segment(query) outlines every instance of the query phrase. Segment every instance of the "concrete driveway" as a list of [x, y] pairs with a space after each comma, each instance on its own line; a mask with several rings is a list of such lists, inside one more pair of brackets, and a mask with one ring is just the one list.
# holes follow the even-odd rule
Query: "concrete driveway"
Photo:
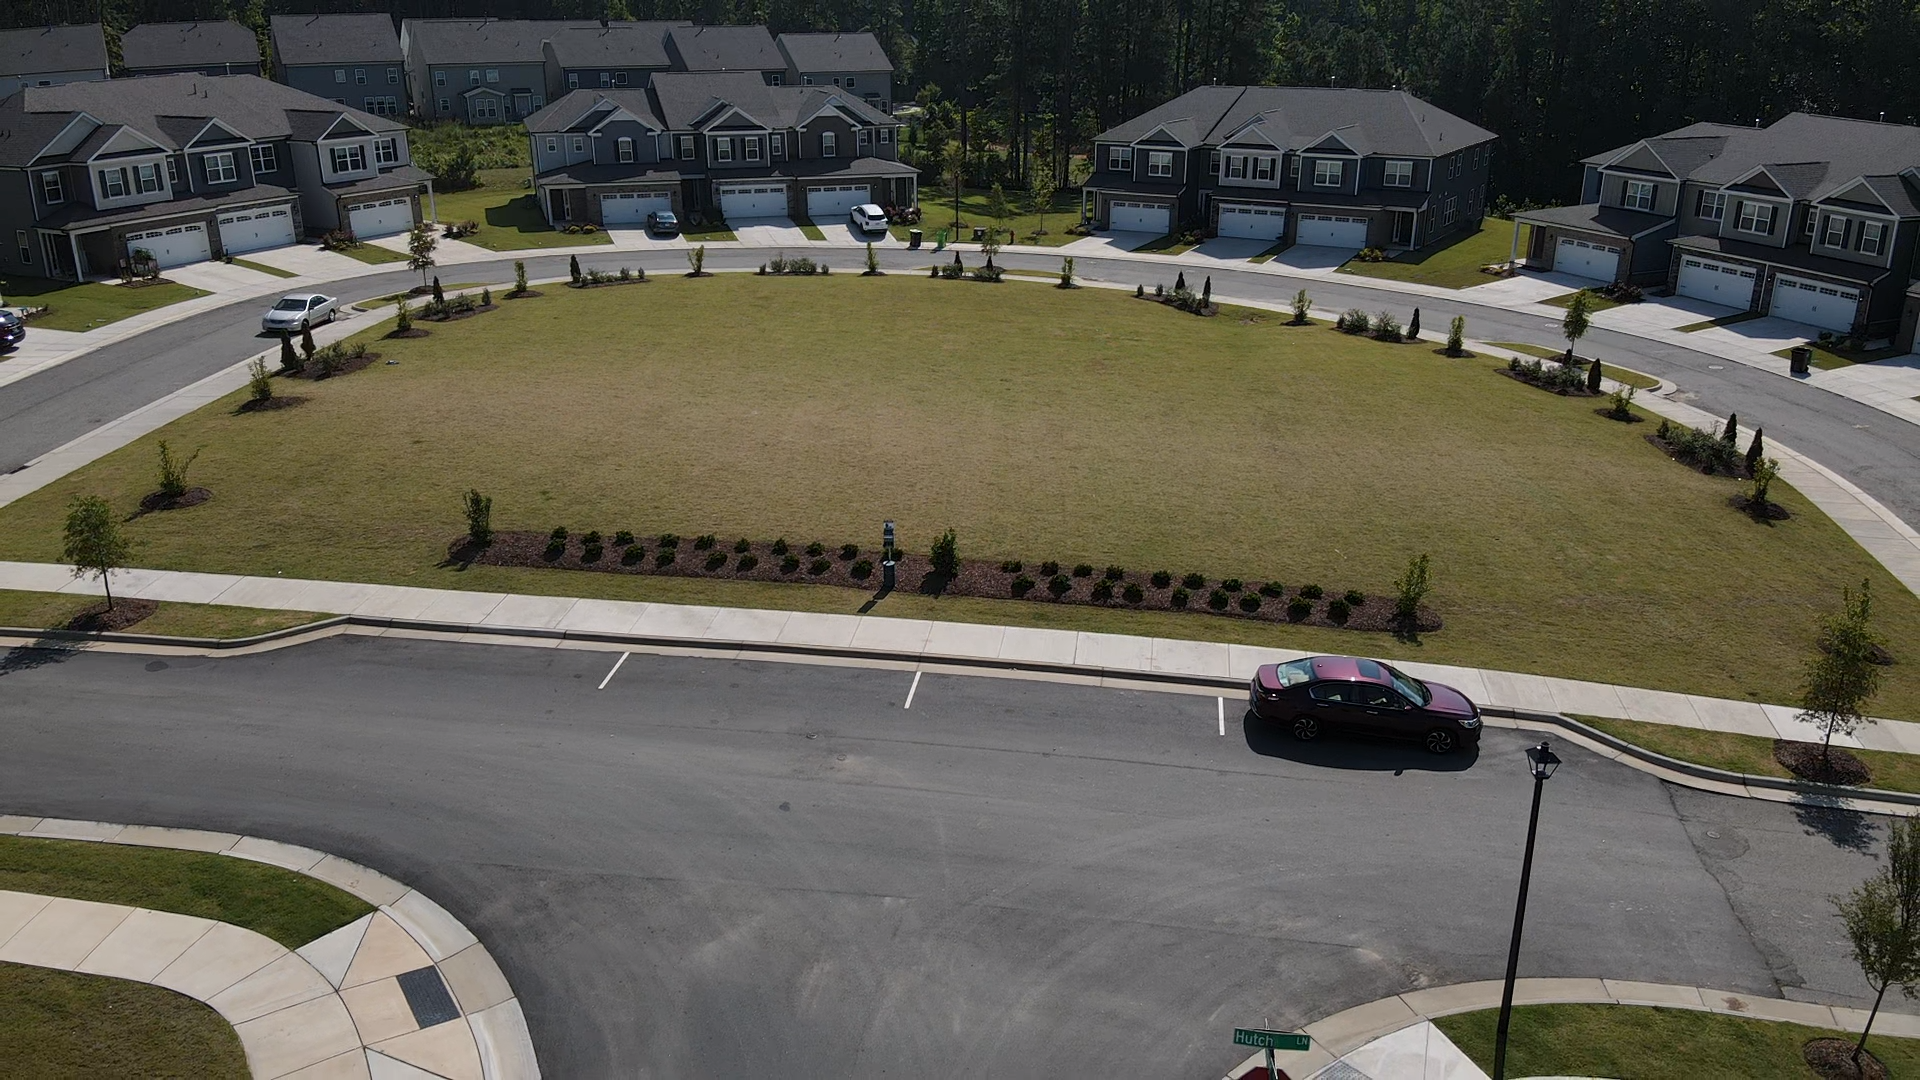
[[238, 297], [261, 294], [274, 291], [286, 279], [237, 265], [231, 265], [216, 260], [174, 267], [163, 272], [165, 277], [178, 283], [213, 293]]
[[250, 253], [243, 257], [247, 260], [289, 271], [298, 275], [323, 280], [330, 280], [370, 273], [369, 265], [353, 258], [324, 250], [314, 244], [300, 244]]
[[1269, 265], [1286, 267], [1298, 273], [1324, 276], [1332, 273], [1355, 255], [1358, 249], [1340, 248], [1297, 244], [1276, 255]]
[[649, 250], [682, 249], [693, 245], [681, 235], [661, 236], [644, 227], [609, 227], [604, 230], [616, 250]]
[[1810, 325], [1773, 317], [1755, 319], [1700, 331], [1694, 336], [1717, 342], [1724, 342], [1764, 353], [1772, 353], [1817, 339], [1822, 330]]
[[1276, 241], [1231, 237], [1218, 237], [1208, 240], [1182, 254], [1180, 258], [1192, 261], [1212, 263], [1216, 262], [1243, 263], [1273, 247]]
[[1062, 246], [1062, 253], [1078, 256], [1096, 256], [1116, 251], [1132, 251], [1165, 235], [1141, 232], [1108, 231], [1092, 235]]
[[1605, 284], [1599, 280], [1556, 272], [1540, 273], [1523, 271], [1510, 278], [1490, 279], [1487, 284], [1477, 285], [1462, 292], [1476, 302], [1504, 305], [1518, 303], [1536, 303], [1582, 289], [1593, 288]]
[[746, 243], [774, 246], [804, 246], [812, 243], [795, 223], [788, 217], [774, 217], [772, 218], [746, 219], [730, 222], [731, 229], [741, 242]]
[[1648, 298], [1638, 303], [1621, 305], [1595, 314], [1592, 318], [1592, 325], [1634, 332], [1675, 329], [1700, 322], [1738, 314], [1738, 309], [1685, 297]]
[[877, 248], [894, 247], [904, 247], [906, 242], [896, 239], [889, 231], [865, 232], [854, 228], [848, 220], [827, 224], [815, 223], [825, 237], [825, 242], [833, 246], [863, 248], [870, 242]]

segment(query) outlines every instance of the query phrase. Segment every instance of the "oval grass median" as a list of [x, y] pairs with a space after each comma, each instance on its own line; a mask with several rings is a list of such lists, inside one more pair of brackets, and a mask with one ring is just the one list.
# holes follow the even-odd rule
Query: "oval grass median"
[[[1385, 345], [1270, 318], [1199, 319], [1107, 289], [1060, 290], [1022, 283], [966, 288], [918, 277], [772, 279], [726, 274], [695, 280], [664, 276], [645, 290], [555, 290], [413, 340], [380, 342], [387, 363], [302, 387], [303, 408], [244, 416], [222, 401], [157, 432], [177, 446], [205, 447], [191, 479], [219, 493], [207, 504], [128, 523], [142, 566], [691, 603], [854, 611], [872, 599], [862, 590], [449, 564], [445, 554], [469, 487], [492, 496], [497, 530], [624, 529], [877, 544], [882, 519], [898, 521], [904, 547], [921, 554], [950, 525], [966, 559], [1046, 561], [1387, 592], [1413, 555], [1431, 552], [1442, 632], [1414, 641], [1173, 613], [890, 594], [874, 614], [1027, 624], [1373, 653], [1776, 702], [1792, 700], [1816, 619], [1864, 578], [1873, 582], [1876, 625], [1894, 642], [1920, 640], [1920, 603], [1797, 492], [1773, 487], [1794, 518], [1766, 528], [1726, 508], [1737, 483], [1676, 468], [1633, 429], [1499, 375], [1492, 359], [1449, 360], [1421, 345]], [[129, 506], [152, 487], [153, 439], [144, 439], [0, 511], [0, 557], [56, 562], [65, 504], [80, 492]], [[1891, 668], [1875, 713], [1920, 717], [1920, 673], [1906, 661]]]

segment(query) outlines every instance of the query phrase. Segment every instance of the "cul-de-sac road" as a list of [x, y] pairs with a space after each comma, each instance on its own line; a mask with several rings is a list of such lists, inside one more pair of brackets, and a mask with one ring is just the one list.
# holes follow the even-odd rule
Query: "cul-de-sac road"
[[[426, 890], [483, 937], [519, 993], [549, 1077], [1041, 1075], [1215, 1076], [1240, 1057], [1229, 1044], [1234, 1025], [1292, 1027], [1395, 991], [1501, 975], [1530, 788], [1520, 732], [1490, 730], [1477, 757], [1436, 761], [1416, 749], [1346, 742], [1303, 747], [1249, 725], [1235, 699], [927, 673], [906, 709], [910, 671], [635, 655], [599, 690], [617, 654], [343, 636], [261, 656], [203, 659], [16, 651], [0, 662], [0, 811], [231, 830], [312, 845], [370, 865]], [[1866, 995], [1826, 898], [1868, 874], [1879, 827], [1867, 818], [1689, 792], [1563, 744], [1564, 767], [1548, 782], [1522, 975], [1612, 976], [1853, 1003]]]

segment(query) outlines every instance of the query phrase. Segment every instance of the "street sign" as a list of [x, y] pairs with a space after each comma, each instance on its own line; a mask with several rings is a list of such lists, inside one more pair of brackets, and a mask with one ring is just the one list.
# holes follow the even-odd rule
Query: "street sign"
[[1305, 1051], [1310, 1048], [1310, 1036], [1298, 1033], [1273, 1031], [1261, 1029], [1243, 1029], [1235, 1028], [1233, 1041], [1234, 1045], [1272, 1050]]

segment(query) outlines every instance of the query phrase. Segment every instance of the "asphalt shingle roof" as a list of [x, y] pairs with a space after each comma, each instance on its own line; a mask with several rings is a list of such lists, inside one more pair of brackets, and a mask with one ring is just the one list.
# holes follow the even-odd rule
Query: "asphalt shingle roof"
[[255, 32], [230, 20], [175, 23], [143, 23], [127, 31], [122, 37], [122, 57], [125, 67], [131, 71], [160, 68], [259, 64], [259, 45]]
[[553, 47], [556, 62], [563, 68], [650, 68], [665, 69], [670, 66], [665, 39], [669, 30], [681, 24], [669, 22], [612, 22], [604, 26], [597, 24], [570, 24], [551, 30], [547, 36]]
[[275, 15], [269, 20], [274, 47], [281, 63], [288, 66], [362, 63], [399, 63], [402, 58], [398, 34], [391, 17], [383, 13]]
[[875, 35], [869, 32], [850, 33], [785, 33], [776, 38], [776, 46], [789, 62], [793, 69], [800, 72], [871, 71], [893, 71], [893, 66]]
[[413, 56], [421, 63], [433, 65], [539, 63], [543, 62], [542, 41], [555, 32], [577, 24], [563, 21], [507, 20], [484, 18], [458, 19], [409, 19], [404, 21], [403, 30]]
[[771, 128], [792, 128], [834, 99], [872, 126], [898, 123], [852, 95], [829, 87], [768, 87], [757, 74], [745, 72], [665, 72], [654, 75], [649, 93], [656, 107], [655, 114], [670, 130], [689, 130], [720, 101], [734, 106]]
[[668, 34], [669, 51], [680, 69], [691, 72], [736, 72], [785, 71], [786, 63], [765, 26], [675, 26]]
[[1321, 87], [1202, 86], [1099, 134], [1098, 142], [1131, 142], [1166, 124], [1175, 131], [1180, 121], [1191, 123], [1194, 145], [1217, 145], [1258, 117], [1270, 139], [1287, 149], [1300, 149], [1315, 143], [1331, 131], [1373, 153], [1441, 156], [1497, 138], [1494, 134], [1403, 91]]
[[[1716, 124], [1696, 124], [1646, 140], [1681, 178], [1717, 186], [1732, 185], [1762, 167], [1795, 198], [1819, 201], [1865, 176], [1889, 177], [1907, 167], [1920, 167], [1920, 127], [1882, 123], [1798, 112], [1787, 115], [1763, 128]], [[1600, 165], [1630, 149], [1631, 145], [1585, 159], [1583, 164]]]
[[581, 129], [592, 125], [584, 121], [593, 116], [595, 124], [615, 106], [625, 110], [659, 128], [665, 128], [646, 89], [605, 90], [582, 89], [572, 91], [527, 118], [524, 126], [533, 134], [552, 133]]
[[98, 23], [72, 26], [38, 27], [0, 31], [0, 74], [13, 75], [49, 72], [86, 70], [104, 72], [109, 64], [103, 34]]

